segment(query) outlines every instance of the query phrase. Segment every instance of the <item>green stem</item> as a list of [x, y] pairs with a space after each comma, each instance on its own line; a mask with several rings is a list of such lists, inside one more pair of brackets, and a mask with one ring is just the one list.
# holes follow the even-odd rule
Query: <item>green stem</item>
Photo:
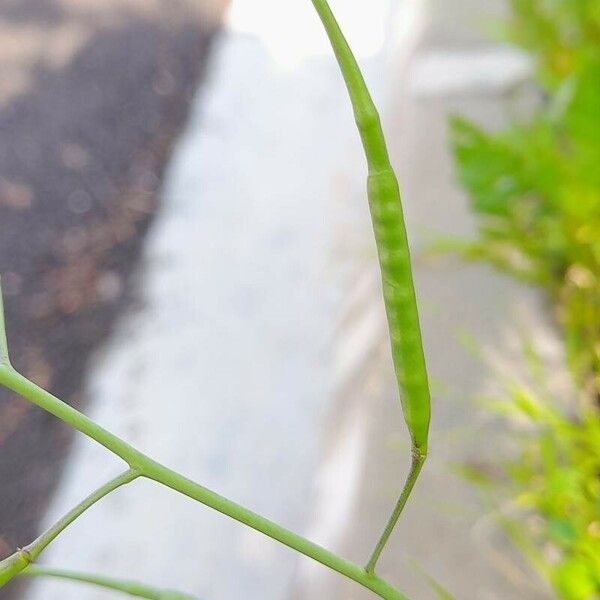
[[116, 489], [131, 482], [140, 475], [137, 471], [130, 469], [102, 486], [91, 494], [31, 543], [0, 562], [0, 587], [26, 568], [31, 563], [36, 560], [48, 545], [53, 541], [70, 525], [89, 508]]
[[9, 355], [7, 339], [4, 309], [3, 297], [2, 288], [2, 281], [0, 275], [0, 364], [10, 364], [10, 360]]
[[414, 487], [418, 478], [426, 458], [426, 455], [420, 453], [417, 449], [413, 448], [412, 454], [411, 467], [404, 486], [396, 505], [382, 534], [367, 564], [366, 569], [368, 573], [374, 574], [377, 563], [398, 521]]
[[379, 577], [369, 573], [363, 568], [335, 554], [299, 535], [195, 483], [157, 463], [153, 463], [144, 470], [144, 475], [212, 508], [252, 528], [257, 530], [308, 557], [353, 580], [387, 600], [407, 600], [405, 596]]
[[[353, 580], [387, 600], [406, 600], [405, 596], [374, 574], [375, 564], [408, 498], [420, 471], [422, 461], [412, 469], [397, 506], [369, 564], [369, 570], [350, 562], [296, 534], [184, 477], [151, 459], [54, 396], [19, 374], [9, 365], [4, 320], [0, 317], [0, 383], [16, 392], [99, 443], [124, 460], [140, 475], [162, 484], [255, 529]], [[330, 39], [347, 85], [372, 178], [370, 198], [375, 203], [387, 200], [396, 201], [397, 183], [391, 167], [379, 117], [356, 61], [326, 0], [312, 0]], [[408, 410], [404, 412], [413, 440], [424, 460], [427, 443], [427, 430], [429, 422], [428, 404], [422, 402], [418, 394], [406, 393]], [[406, 365], [411, 364], [412, 349], [418, 350], [421, 361], [415, 382], [406, 382], [406, 390], [417, 389], [423, 391], [428, 403], [428, 388], [419, 332], [416, 343], [400, 345], [399, 354]], [[412, 331], [418, 333], [418, 317], [411, 278], [409, 303]], [[399, 220], [402, 243], [401, 249], [409, 262], [409, 256], [403, 222]], [[400, 371], [402, 382], [406, 379], [403, 367]]]
[[31, 566], [22, 573], [23, 576], [38, 577], [47, 577], [89, 584], [108, 589], [124, 593], [134, 597], [145, 598], [149, 600], [197, 600], [194, 596], [178, 592], [155, 588], [136, 582], [116, 579], [102, 576], [76, 572], [68, 570]]
[[388, 168], [390, 164], [387, 148], [381, 127], [379, 115], [363, 77], [361, 71], [349, 45], [329, 5], [327, 0], [311, 0], [329, 38], [338, 63], [346, 84], [352, 105], [356, 122], [362, 141], [370, 172], [375, 173]]
[[368, 165], [368, 193], [383, 282], [384, 297], [392, 348], [392, 357], [398, 381], [404, 415], [413, 443], [412, 465], [406, 482], [395, 508], [366, 568], [367, 572], [374, 573], [376, 564], [400, 516], [418, 478], [426, 456], [430, 413], [430, 395], [408, 244], [397, 179], [390, 162], [379, 115], [355, 58], [327, 0], [312, 0], [331, 43], [347, 87]]
[[155, 461], [97, 424], [81, 413], [27, 379], [9, 366], [0, 364], [0, 383], [52, 414], [99, 443], [124, 460], [140, 475], [155, 481], [257, 530], [308, 557], [351, 579], [387, 600], [407, 600], [405, 596], [382, 579], [366, 571], [363, 567], [346, 560], [299, 535], [188, 479], [182, 475]]

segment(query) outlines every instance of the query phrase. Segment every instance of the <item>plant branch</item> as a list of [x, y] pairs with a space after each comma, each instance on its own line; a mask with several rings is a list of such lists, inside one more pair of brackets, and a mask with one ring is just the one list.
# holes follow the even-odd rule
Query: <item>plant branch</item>
[[[301, 536], [198, 484], [153, 460], [70, 406], [21, 375], [10, 366], [0, 290], [0, 383], [94, 440], [125, 461], [132, 468], [128, 472], [132, 478], [143, 476], [189, 497], [250, 527], [313, 559], [360, 584], [386, 600], [408, 600], [404, 595], [374, 573], [375, 565], [401, 513], [420, 472], [425, 456], [429, 418], [429, 399], [424, 360], [417, 378], [418, 390], [426, 393], [421, 407], [412, 406], [404, 413], [418, 451], [413, 456], [413, 464], [406, 483], [394, 512], [366, 568], [350, 562]], [[350, 94], [358, 127], [366, 154], [370, 173], [374, 177], [370, 184], [378, 195], [373, 200], [384, 201], [383, 192], [397, 192], [397, 182], [390, 163], [377, 112], [355, 59], [330, 9], [326, 0], [312, 0], [330, 38]], [[157, 592], [136, 584], [121, 583], [108, 579], [57, 571], [29, 569], [31, 575], [42, 574], [85, 581], [118, 589], [146, 598], [165, 600], [186, 597], [166, 592]], [[99, 496], [92, 495], [89, 506], [79, 506], [34, 543], [33, 553], [39, 554], [55, 537], [87, 508], [104, 495], [101, 491]], [[9, 557], [5, 572], [15, 574], [24, 569], [33, 560], [30, 546]], [[410, 304], [417, 327], [417, 349], [422, 360], [422, 351], [413, 287], [410, 279]], [[10, 577], [2, 579], [3, 561], [0, 565], [0, 588]], [[413, 404], [423, 399], [417, 397], [407, 393], [408, 398]], [[411, 357], [406, 344], [400, 348], [402, 354]], [[407, 244], [405, 238], [401, 250], [409, 257]]]
[[382, 598], [389, 600], [408, 600], [404, 595], [382, 579], [368, 572], [363, 568], [337, 555], [299, 535], [215, 493], [157, 463], [153, 463], [144, 467], [144, 475], [149, 478], [204, 504], [252, 528], [257, 530], [308, 557], [351, 579], [374, 592]]
[[0, 277], [0, 364], [10, 364], [8, 345], [7, 341], [6, 328], [4, 308], [1, 275]]
[[154, 588], [137, 582], [117, 579], [102, 576], [59, 569], [31, 566], [22, 573], [23, 576], [36, 577], [48, 577], [76, 582], [85, 583], [112, 590], [124, 593], [134, 597], [143, 598], [150, 600], [197, 600], [195, 597], [184, 593]]
[[100, 500], [115, 490], [139, 477], [139, 472], [130, 469], [105, 484], [91, 494], [31, 543], [0, 562], [0, 588], [22, 571], [30, 564], [35, 561], [48, 545], [53, 541], [70, 525], [87, 510]]
[[125, 461], [140, 475], [166, 486], [246, 525], [317, 561], [335, 571], [353, 580], [386, 600], [408, 600], [404, 595], [382, 579], [367, 571], [362, 567], [346, 560], [299, 535], [192, 481], [145, 455], [64, 402], [38, 386], [7, 365], [0, 365], [0, 384], [4, 385], [65, 422], [102, 445]]
[[379, 116], [358, 64], [327, 0], [312, 0], [330, 41], [346, 84], [367, 161], [369, 175], [367, 189], [382, 278], [384, 299], [392, 349], [392, 358], [396, 373], [404, 416], [412, 439], [412, 461], [410, 471], [395, 508], [366, 568], [367, 572], [374, 574], [376, 564], [400, 516], [422, 469], [427, 451], [430, 414], [430, 394], [426, 365], [421, 336], [418, 310], [412, 273], [410, 255], [397, 178], [390, 162], [384, 135]]
[[[406, 600], [405, 596], [374, 574], [374, 566], [406, 502], [422, 466], [422, 459], [413, 467], [394, 513], [369, 565], [369, 570], [350, 562], [318, 545], [202, 486], [151, 459], [60, 400], [25, 378], [7, 364], [0, 364], [0, 382], [98, 442], [125, 461], [142, 476], [151, 479], [253, 528], [362, 585], [387, 600]], [[386, 146], [378, 115], [357, 63], [332, 13], [326, 0], [311, 0], [330, 38], [349, 91], [369, 167], [369, 172], [374, 178], [370, 183], [372, 200], [400, 206], [396, 179], [390, 164]], [[415, 446], [420, 450], [419, 455], [424, 457], [427, 444], [427, 429], [429, 421], [428, 394], [425, 365], [423, 359], [418, 366], [416, 380], [405, 386], [410, 407], [404, 412]], [[415, 348], [422, 359], [420, 333], [417, 337], [418, 344], [402, 345], [398, 350], [402, 356], [406, 355], [408, 364]], [[414, 291], [411, 279], [409, 304], [411, 325], [418, 324]], [[400, 233], [404, 232], [402, 252], [410, 260], [401, 215], [396, 215]], [[405, 315], [394, 306], [394, 314]], [[389, 191], [394, 193], [388, 198]]]
[[402, 490], [396, 505], [382, 534], [367, 564], [366, 569], [368, 573], [374, 574], [377, 563], [400, 517], [414, 487], [418, 478], [427, 456], [421, 453], [413, 447], [412, 454], [411, 467], [404, 486]]
[[377, 110], [355, 57], [331, 9], [327, 0], [312, 0], [313, 5], [321, 21], [330, 42], [342, 75], [345, 81], [370, 172], [375, 173], [389, 168], [390, 164], [387, 148], [381, 129], [379, 117]]

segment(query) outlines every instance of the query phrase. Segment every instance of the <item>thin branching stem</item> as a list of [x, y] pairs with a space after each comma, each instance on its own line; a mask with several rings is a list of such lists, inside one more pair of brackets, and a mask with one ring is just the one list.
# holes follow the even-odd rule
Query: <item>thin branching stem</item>
[[84, 573], [68, 570], [50, 568], [35, 566], [31, 566], [22, 573], [23, 576], [34, 577], [46, 577], [88, 584], [115, 591], [124, 593], [134, 597], [143, 598], [150, 600], [198, 600], [195, 596], [179, 592], [155, 588], [138, 582], [118, 579], [99, 575]]
[[122, 486], [131, 482], [139, 476], [139, 472], [129, 469], [122, 474], [106, 483], [91, 494], [66, 514], [58, 521], [31, 543], [24, 547], [19, 549], [14, 553], [0, 562], [0, 587], [26, 568], [31, 563], [36, 560], [49, 544], [57, 538], [64, 530], [93, 505], [109, 494]]
[[128, 463], [139, 475], [155, 481], [218, 511], [274, 539], [308, 557], [353, 580], [386, 600], [407, 600], [407, 597], [384, 580], [366, 571], [363, 567], [349, 561], [295, 533], [214, 492], [155, 461], [110, 432], [100, 426], [86, 416], [35, 384], [9, 366], [0, 365], [0, 383], [99, 443]]
[[346, 85], [367, 161], [368, 171], [367, 191], [382, 277], [382, 286], [390, 337], [392, 354], [404, 416], [412, 439], [412, 467], [395, 508], [367, 566], [367, 571], [373, 574], [378, 559], [388, 540], [417, 481], [427, 453], [430, 416], [430, 392], [408, 242], [398, 182], [389, 158], [386, 142], [378, 112], [353, 53], [331, 9], [327, 0], [311, 0], [330, 40]]
[[412, 454], [411, 467], [405, 483], [395, 507], [381, 536], [375, 547], [366, 567], [367, 572], [374, 574], [377, 563], [398, 521], [410, 496], [427, 456], [422, 454], [418, 450], [413, 449]]

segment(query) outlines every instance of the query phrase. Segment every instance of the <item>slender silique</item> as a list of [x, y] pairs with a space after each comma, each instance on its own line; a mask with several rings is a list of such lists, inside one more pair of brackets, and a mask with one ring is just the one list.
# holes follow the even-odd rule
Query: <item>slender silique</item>
[[430, 393], [411, 264], [410, 253], [397, 178], [391, 165], [379, 115], [355, 58], [326, 0], [311, 0], [328, 35], [347, 87], [368, 165], [367, 192], [381, 271], [384, 300], [391, 343], [392, 356], [405, 420], [412, 439], [412, 460], [409, 474], [395, 508], [367, 564], [367, 570], [373, 574], [379, 558], [402, 512], [419, 475], [427, 454], [430, 417]]
[[326, 0], [312, 0], [328, 35], [346, 83], [368, 164], [368, 180], [367, 189], [382, 277], [383, 291], [391, 341], [393, 361], [399, 386], [403, 411], [415, 450], [424, 455], [427, 451], [430, 416], [430, 394], [411, 265], [410, 254], [397, 179], [390, 162], [379, 115], [351, 50]]

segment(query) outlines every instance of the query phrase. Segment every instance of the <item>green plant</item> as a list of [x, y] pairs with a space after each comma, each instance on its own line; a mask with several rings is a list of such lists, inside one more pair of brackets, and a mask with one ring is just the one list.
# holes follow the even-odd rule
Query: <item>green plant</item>
[[426, 459], [430, 416], [430, 395], [411, 266], [411, 261], [397, 179], [390, 162], [379, 116], [354, 57], [327, 3], [317, 0], [312, 0], [330, 38], [347, 85], [368, 164], [368, 196], [381, 272], [385, 305], [392, 348], [392, 357], [398, 383], [404, 416], [412, 439], [412, 465], [403, 491], [384, 531], [367, 565], [367, 572], [373, 573], [380, 555], [399, 518]]
[[219, 495], [148, 457], [17, 372], [10, 363], [2, 305], [0, 303], [0, 383], [102, 445], [127, 463], [128, 467], [123, 474], [104, 485], [78, 505], [33, 542], [0, 562], [0, 588], [18, 574], [44, 575], [81, 581], [125, 592], [138, 597], [165, 600], [190, 598], [182, 593], [156, 590], [140, 584], [63, 571], [34, 568], [30, 566], [50, 543], [86, 510], [116, 489], [140, 477], [150, 479], [253, 528], [353, 580], [386, 600], [406, 600], [406, 596], [375, 574], [376, 563], [397, 521], [417, 479], [426, 456], [429, 419], [429, 392], [407, 241], [396, 178], [390, 164], [378, 115], [357, 64], [326, 0], [311, 0], [329, 36], [348, 88], [369, 167], [368, 191], [383, 280], [385, 302], [392, 344], [392, 354], [401, 394], [404, 414], [413, 443], [412, 466], [405, 486], [388, 524], [365, 568], [354, 564], [269, 520]]
[[488, 133], [462, 117], [451, 120], [451, 133], [459, 180], [469, 193], [478, 224], [478, 238], [471, 242], [452, 242], [466, 258], [485, 261], [523, 281], [545, 289], [564, 336], [569, 365], [580, 391], [581, 401], [572, 409], [541, 393], [533, 394], [521, 385], [510, 387], [511, 402], [494, 403], [494, 408], [528, 423], [527, 432], [517, 436], [520, 443], [517, 460], [503, 467], [505, 477], [500, 481], [484, 480], [495, 500], [510, 500], [509, 506], [520, 509], [500, 517], [511, 537], [553, 586], [559, 596], [568, 600], [597, 600], [600, 596], [600, 467], [599, 458], [600, 412], [600, 222], [600, 118], [600, 2], [596, 0], [511, 0], [512, 14], [504, 30], [505, 37], [534, 54], [541, 101], [527, 122], [516, 122], [500, 133]]
[[170, 590], [164, 590], [151, 587], [132, 581], [126, 581], [95, 575], [70, 571], [39, 567], [33, 564], [23, 572], [23, 575], [30, 577], [48, 577], [73, 581], [92, 585], [126, 594], [130, 596], [152, 600], [196, 600], [193, 596]]
[[570, 365], [577, 380], [590, 395], [600, 395], [600, 168], [600, 120], [597, 115], [600, 104], [600, 2], [596, 0], [557, 0], [540, 2], [532, 0], [512, 0], [513, 15], [507, 30], [507, 37], [534, 52], [538, 66], [538, 78], [545, 98], [530, 121], [513, 124], [503, 132], [491, 134], [463, 118], [454, 118], [451, 123], [452, 141], [460, 183], [470, 192], [473, 212], [478, 216], [479, 239], [460, 246], [466, 257], [487, 261], [518, 278], [546, 289], [557, 311], [557, 316], [564, 332]]
[[544, 578], [550, 581], [559, 596], [568, 600], [597, 600], [600, 596], [600, 422], [595, 409], [585, 409], [576, 421], [564, 415], [557, 401], [540, 390], [534, 393], [524, 385], [509, 385], [507, 399], [487, 402], [487, 407], [521, 425], [511, 434], [519, 449], [516, 458], [501, 466], [501, 476], [489, 476], [490, 469], [472, 466], [464, 471], [484, 492], [509, 537]]

